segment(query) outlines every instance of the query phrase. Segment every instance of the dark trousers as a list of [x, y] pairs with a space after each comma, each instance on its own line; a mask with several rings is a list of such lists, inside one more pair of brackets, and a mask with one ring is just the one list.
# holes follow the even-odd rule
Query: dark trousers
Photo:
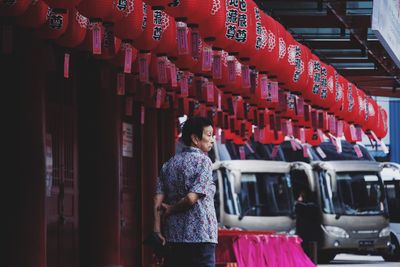
[[216, 244], [212, 243], [168, 243], [167, 246], [167, 250], [165, 260], [165, 267], [215, 267], [215, 254]]

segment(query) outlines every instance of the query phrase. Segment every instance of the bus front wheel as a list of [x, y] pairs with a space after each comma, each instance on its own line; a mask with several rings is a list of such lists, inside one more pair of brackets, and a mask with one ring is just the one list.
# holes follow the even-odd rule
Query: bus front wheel
[[400, 247], [399, 242], [396, 237], [392, 232], [391, 235], [391, 245], [387, 253], [383, 255], [383, 257], [385, 260], [386, 261], [396, 262], [400, 261]]

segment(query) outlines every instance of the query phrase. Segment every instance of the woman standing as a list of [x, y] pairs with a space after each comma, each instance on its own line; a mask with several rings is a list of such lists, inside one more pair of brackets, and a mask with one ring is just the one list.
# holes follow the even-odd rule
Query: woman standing
[[216, 189], [212, 176], [212, 162], [206, 154], [210, 151], [214, 143], [212, 121], [206, 118], [200, 117], [191, 117], [185, 123], [182, 130], [182, 138], [186, 146], [182, 151], [164, 163], [157, 181], [157, 187], [154, 202], [154, 230], [166, 245], [167, 254], [165, 258], [165, 266], [169, 267], [190, 266], [208, 267], [215, 266], [215, 250], [217, 242], [217, 222], [214, 204], [214, 196]]

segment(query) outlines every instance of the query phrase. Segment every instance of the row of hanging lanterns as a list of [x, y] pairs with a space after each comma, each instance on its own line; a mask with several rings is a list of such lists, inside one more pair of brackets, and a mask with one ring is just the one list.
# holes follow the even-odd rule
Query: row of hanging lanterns
[[353, 144], [361, 140], [361, 131], [384, 146], [380, 140], [387, 135], [387, 113], [374, 100], [342, 76], [331, 66], [323, 62], [305, 46], [297, 42], [282, 25], [260, 10], [252, 0], [73, 0], [9, 0], [0, 3], [0, 15], [12, 19], [18, 25], [35, 29], [41, 38], [54, 40], [58, 45], [69, 49], [74, 48], [90, 52], [97, 58], [107, 60], [119, 70], [117, 90], [124, 84], [125, 74], [136, 73], [139, 99], [145, 104], [159, 108], [175, 107], [179, 114], [204, 115], [212, 117], [215, 125], [223, 130], [223, 137], [242, 145], [253, 135], [256, 140], [262, 143], [280, 144], [285, 137], [315, 146], [320, 144], [326, 135], [333, 141], [343, 136]]

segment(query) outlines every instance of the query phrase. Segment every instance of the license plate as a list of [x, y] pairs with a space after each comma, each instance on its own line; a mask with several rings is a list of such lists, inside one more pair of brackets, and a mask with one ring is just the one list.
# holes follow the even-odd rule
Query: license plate
[[359, 247], [364, 247], [362, 248], [369, 247], [373, 247], [374, 245], [374, 241], [370, 240], [363, 240], [359, 241]]

